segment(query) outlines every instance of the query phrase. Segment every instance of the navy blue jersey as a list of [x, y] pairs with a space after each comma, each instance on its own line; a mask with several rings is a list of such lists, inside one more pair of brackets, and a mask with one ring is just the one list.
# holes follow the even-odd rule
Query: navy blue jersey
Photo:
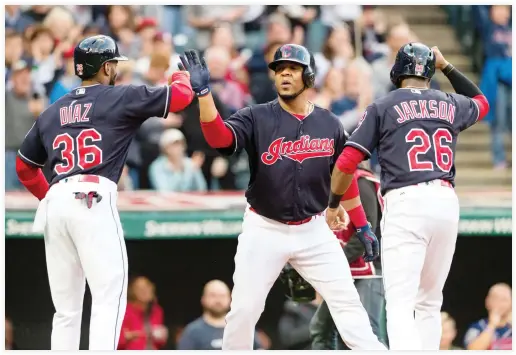
[[52, 170], [51, 184], [70, 176], [78, 174], [92, 174], [102, 176], [118, 184], [126, 158], [129, 146], [133, 137], [141, 124], [149, 117], [164, 117], [168, 115], [170, 100], [170, 86], [157, 87], [137, 86], [132, 85], [118, 86], [93, 85], [76, 89], [59, 99], [39, 116], [24, 140], [19, 150], [19, 156], [26, 162], [34, 166], [41, 167], [48, 162]]
[[277, 100], [268, 103], [247, 107], [236, 112], [224, 123], [234, 132], [234, 146], [218, 150], [223, 154], [230, 155], [245, 149], [249, 157], [250, 179], [246, 195], [248, 203], [259, 214], [275, 220], [286, 221], [298, 221], [317, 214], [326, 209], [329, 195], [331, 174], [335, 163], [344, 146], [346, 134], [337, 117], [327, 110], [315, 106], [312, 112], [303, 119], [299, 119], [282, 108]]
[[446, 180], [453, 184], [455, 175], [454, 158], [458, 134], [472, 125], [478, 120], [479, 110], [476, 103], [470, 98], [457, 94], [451, 94], [431, 89], [411, 89], [406, 88], [396, 90], [377, 100], [367, 108], [357, 127], [345, 145], [354, 146], [370, 157], [370, 152], [377, 148], [381, 172], [381, 180], [382, 194], [389, 190], [437, 179]]

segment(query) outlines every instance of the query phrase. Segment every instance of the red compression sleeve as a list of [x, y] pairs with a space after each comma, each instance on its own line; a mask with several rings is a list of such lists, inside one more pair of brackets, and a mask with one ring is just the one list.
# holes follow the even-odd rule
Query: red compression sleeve
[[20, 181], [34, 196], [40, 200], [44, 198], [49, 189], [49, 185], [40, 168], [34, 167], [28, 164], [24, 161], [18, 156], [16, 159], [16, 170], [18, 177]]
[[173, 73], [171, 77], [170, 92], [170, 99], [169, 112], [178, 112], [184, 109], [193, 101], [194, 95], [188, 76], [183, 71], [178, 71]]
[[213, 148], [224, 148], [229, 147], [233, 144], [234, 140], [233, 134], [230, 128], [225, 125], [219, 113], [213, 121], [207, 122], [201, 122], [201, 127], [204, 136], [208, 144]]
[[[356, 207], [348, 211], [347, 212], [350, 218], [351, 223], [356, 227], [360, 228], [367, 225], [367, 218], [364, 210], [362, 204], [361, 204]], [[343, 196], [342, 201], [349, 200], [353, 199], [359, 196], [358, 180], [355, 174], [351, 183], [351, 184]]]
[[341, 171], [346, 174], [354, 174], [357, 168], [359, 163], [364, 160], [365, 154], [359, 150], [355, 148], [350, 146], [346, 146], [338, 158], [336, 163], [336, 167]]
[[478, 120], [482, 120], [487, 114], [489, 111], [489, 104], [486, 97], [483, 95], [478, 95], [472, 98], [472, 100], [477, 104], [479, 111], [479, 115]]

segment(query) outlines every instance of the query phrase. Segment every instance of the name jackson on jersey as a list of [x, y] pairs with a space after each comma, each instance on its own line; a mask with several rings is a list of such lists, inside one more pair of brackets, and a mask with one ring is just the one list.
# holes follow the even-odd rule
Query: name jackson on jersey
[[267, 152], [262, 153], [261, 158], [262, 162], [267, 165], [271, 165], [282, 159], [282, 156], [301, 163], [306, 159], [321, 157], [328, 157], [334, 155], [334, 139], [322, 138], [317, 138], [311, 139], [309, 135], [302, 135], [299, 140], [293, 141], [285, 141], [285, 137], [281, 137], [274, 140], [269, 146]]

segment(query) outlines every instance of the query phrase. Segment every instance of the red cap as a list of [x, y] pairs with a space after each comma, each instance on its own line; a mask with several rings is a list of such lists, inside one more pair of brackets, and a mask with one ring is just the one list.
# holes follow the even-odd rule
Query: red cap
[[66, 59], [73, 58], [74, 53], [74, 49], [75, 48], [71, 47], [70, 48], [63, 52], [63, 58]]
[[138, 25], [136, 31], [138, 32], [148, 27], [157, 27], [157, 22], [154, 18], [148, 17], [144, 17], [146, 18], [142, 18], [142, 19]]

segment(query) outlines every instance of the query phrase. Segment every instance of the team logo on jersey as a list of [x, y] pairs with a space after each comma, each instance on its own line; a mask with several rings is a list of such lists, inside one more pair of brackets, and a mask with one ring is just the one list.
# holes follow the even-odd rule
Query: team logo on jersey
[[81, 64], [76, 64], [76, 70], [78, 75], [83, 75], [83, 65]]
[[325, 138], [321, 139], [317, 138], [311, 139], [309, 135], [304, 135], [299, 140], [293, 141], [284, 141], [285, 137], [278, 138], [269, 145], [268, 150], [261, 155], [262, 162], [267, 165], [271, 165], [285, 157], [300, 163], [307, 159], [332, 156], [334, 153], [334, 139]]

